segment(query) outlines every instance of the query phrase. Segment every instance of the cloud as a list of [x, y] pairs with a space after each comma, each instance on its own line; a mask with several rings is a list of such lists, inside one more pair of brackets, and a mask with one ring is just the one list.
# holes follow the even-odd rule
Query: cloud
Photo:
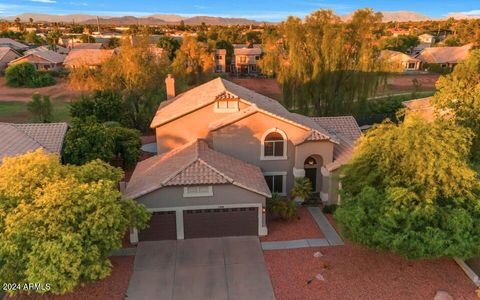
[[57, 2], [53, 0], [52, 0], [29, 0], [32, 2], [45, 3], [52, 4]]
[[451, 12], [446, 15], [447, 16], [457, 15], [474, 16], [480, 16], [480, 9], [477, 9], [468, 11], [460, 12]]

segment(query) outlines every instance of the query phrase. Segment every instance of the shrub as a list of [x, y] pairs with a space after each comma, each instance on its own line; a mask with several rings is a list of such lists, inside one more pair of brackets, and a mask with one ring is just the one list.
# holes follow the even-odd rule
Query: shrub
[[293, 220], [297, 216], [297, 212], [298, 208], [296, 203], [292, 200], [288, 200], [281, 197], [277, 194], [273, 194], [271, 198], [267, 200], [267, 211], [271, 213], [279, 216], [282, 220], [289, 221]]
[[335, 204], [330, 204], [332, 205], [327, 205], [323, 207], [322, 212], [328, 214], [333, 214], [336, 210], [337, 209], [337, 205]]
[[14, 282], [22, 285], [28, 283], [50, 283], [52, 294], [64, 294], [85, 283], [102, 279], [110, 274], [112, 265], [108, 259], [112, 251], [121, 247], [124, 234], [129, 227], [145, 228], [150, 215], [144, 206], [129, 199], [122, 199], [122, 195], [117, 188], [118, 181], [123, 177], [123, 172], [100, 161], [94, 161], [82, 166], [62, 165], [55, 154], [46, 154], [42, 149], [14, 158], [5, 158], [0, 168], [0, 282]]
[[47, 73], [38, 72], [32, 64], [25, 62], [26, 63], [15, 64], [8, 67], [5, 72], [6, 78], [6, 85], [12, 87], [26, 87], [33, 88], [54, 85], [55, 81], [51, 75]]
[[53, 116], [52, 115], [52, 111], [53, 109], [52, 104], [48, 95], [41, 95], [38, 93], [32, 94], [32, 101], [27, 104], [28, 111], [32, 114], [34, 123], [35, 122], [48, 123], [52, 121]]
[[73, 118], [77, 118], [84, 119], [90, 116], [94, 116], [99, 122], [107, 122], [111, 121], [120, 123], [123, 125], [127, 126], [126, 117], [126, 106], [122, 98], [122, 95], [116, 92], [108, 90], [96, 90], [93, 95], [83, 96], [78, 100], [72, 103], [70, 107], [70, 113]]
[[291, 191], [292, 196], [295, 198], [299, 198], [303, 200], [304, 200], [309, 197], [312, 191], [312, 184], [310, 180], [308, 178], [304, 177], [299, 177], [295, 179], [295, 182], [293, 187]]
[[114, 148], [113, 153], [123, 161], [124, 166], [129, 167], [135, 166], [140, 156], [140, 149], [142, 144], [140, 137], [140, 133], [138, 130], [126, 128], [118, 125], [119, 124], [114, 124], [108, 127], [108, 131], [111, 135], [113, 139], [114, 143]]

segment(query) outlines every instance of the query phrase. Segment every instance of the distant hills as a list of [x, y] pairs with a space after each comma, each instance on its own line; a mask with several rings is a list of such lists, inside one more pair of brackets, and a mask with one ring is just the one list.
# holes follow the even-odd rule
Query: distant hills
[[[242, 18], [229, 18], [210, 16], [197, 16], [189, 17], [173, 14], [154, 14], [146, 16], [121, 16], [117, 17], [109, 16], [99, 16], [99, 24], [118, 25], [132, 25], [134, 24], [145, 25], [179, 24], [182, 20], [186, 25], [199, 25], [203, 23], [210, 25], [240, 25], [261, 24], [264, 22]], [[49, 14], [25, 13], [15, 16], [6, 17], [3, 19], [11, 21], [18, 17], [23, 21], [27, 21], [31, 18], [36, 22], [54, 22], [88, 24], [97, 24], [97, 16], [85, 14], [57, 15]], [[396, 22], [415, 21], [422, 21], [434, 19], [420, 13], [412, 11], [383, 11], [383, 22], [398, 21]], [[446, 17], [452, 17], [456, 19], [465, 19], [480, 18], [480, 16], [469, 15], [457, 13]], [[343, 20], [348, 20], [352, 18], [352, 14], [341, 16]]]
[[[100, 24], [117, 25], [132, 25], [136, 24], [141, 25], [153, 25], [174, 24], [178, 24], [182, 21], [188, 25], [199, 25], [203, 23], [210, 25], [240, 25], [259, 24], [264, 22], [260, 22], [243, 18], [229, 18], [206, 16], [196, 16], [187, 18], [179, 15], [169, 14], [151, 14], [153, 15], [139, 17], [137, 16], [122, 16], [118, 17], [106, 16], [100, 16], [98, 20]], [[59, 15], [47, 14], [24, 13], [16, 16], [5, 17], [4, 20], [13, 21], [17, 17], [24, 21], [28, 21], [31, 17], [36, 22], [52, 22], [71, 23], [73, 22], [81, 24], [97, 24], [97, 16], [84, 14]]]

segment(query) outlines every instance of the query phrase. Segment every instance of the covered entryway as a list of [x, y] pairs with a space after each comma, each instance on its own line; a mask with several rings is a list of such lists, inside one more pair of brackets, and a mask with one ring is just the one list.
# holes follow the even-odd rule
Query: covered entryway
[[304, 163], [305, 177], [309, 179], [312, 184], [312, 192], [318, 192], [321, 190], [322, 186], [322, 176], [320, 171], [323, 161], [321, 157], [317, 155], [311, 155], [305, 159]]
[[184, 237], [187, 238], [217, 237], [230, 236], [235, 236], [258, 235], [258, 213], [258, 207], [246, 207], [242, 208], [207, 209], [197, 210], [186, 210], [183, 212], [184, 230]]
[[154, 212], [151, 217], [149, 227], [139, 232], [139, 241], [144, 241], [167, 240], [177, 240], [176, 223], [176, 216], [175, 211], [169, 211], [167, 212]]

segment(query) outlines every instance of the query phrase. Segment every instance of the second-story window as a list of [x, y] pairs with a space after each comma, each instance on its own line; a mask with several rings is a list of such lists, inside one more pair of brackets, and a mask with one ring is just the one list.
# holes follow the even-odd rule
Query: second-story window
[[240, 63], [246, 63], [246, 56], [241, 56], [239, 57]]
[[281, 131], [277, 129], [272, 129], [274, 130], [267, 131], [262, 141], [261, 158], [263, 160], [279, 160], [287, 158], [287, 142], [286, 135]]

